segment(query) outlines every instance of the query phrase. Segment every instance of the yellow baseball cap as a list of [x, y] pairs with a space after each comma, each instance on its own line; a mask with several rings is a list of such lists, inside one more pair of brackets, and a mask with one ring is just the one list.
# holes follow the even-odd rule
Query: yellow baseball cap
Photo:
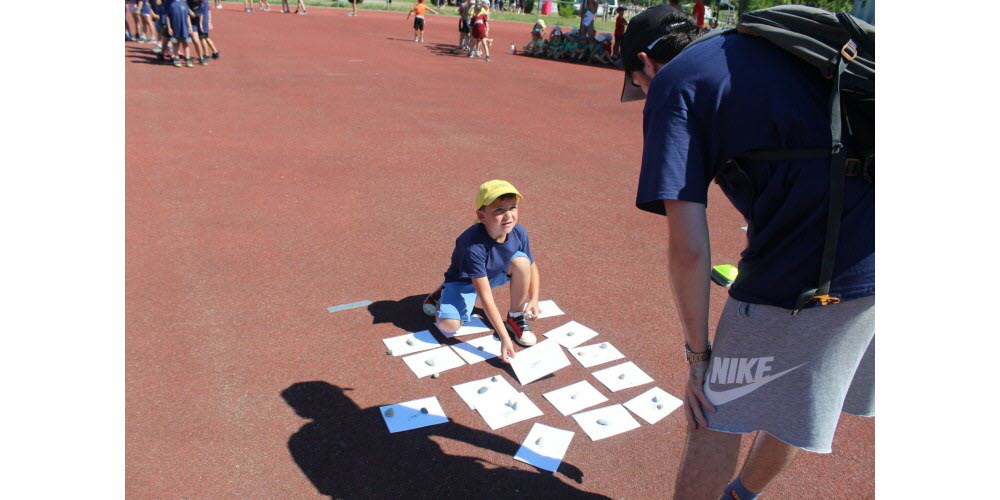
[[523, 197], [512, 184], [504, 180], [491, 180], [482, 184], [479, 188], [476, 199], [475, 209], [477, 210], [481, 207], [492, 204], [498, 198], [506, 194], [514, 194], [520, 201]]

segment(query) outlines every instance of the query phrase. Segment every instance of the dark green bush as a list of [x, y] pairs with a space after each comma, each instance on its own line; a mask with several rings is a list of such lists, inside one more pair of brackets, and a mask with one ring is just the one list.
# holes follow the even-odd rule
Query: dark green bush
[[557, 8], [558, 10], [558, 14], [562, 17], [574, 17], [573, 4], [569, 4], [559, 3]]
[[535, 0], [525, 0], [524, 11], [525, 14], [529, 14], [532, 13], [535, 5]]

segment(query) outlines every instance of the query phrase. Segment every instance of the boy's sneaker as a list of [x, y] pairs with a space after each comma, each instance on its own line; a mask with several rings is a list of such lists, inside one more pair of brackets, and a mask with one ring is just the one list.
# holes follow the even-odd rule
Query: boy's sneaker
[[194, 66], [193, 61], [190, 59], [186, 59], [186, 63], [185, 64], [187, 68], [193, 68]]
[[422, 307], [425, 314], [432, 317], [436, 316], [437, 311], [443, 289], [443, 283], [433, 292], [424, 299]]
[[176, 67], [183, 67], [183, 63], [180, 58], [175, 58], [173, 62], [173, 65]]
[[221, 56], [222, 55], [218, 52], [214, 52], [211, 57], [213, 59], [219, 59]]
[[534, 346], [537, 341], [536, 337], [532, 332], [533, 328], [528, 322], [526, 317], [523, 313], [517, 317], [512, 317], [508, 314], [504, 322], [507, 331], [514, 339], [519, 344], [526, 347]]
[[203, 56], [199, 58], [199, 64], [204, 66], [208, 64], [208, 60], [207, 57]]
[[245, 13], [252, 13], [253, 11], [253, 9], [251, 9], [247, 8], [249, 9], [245, 9]]
[[491, 61], [491, 57], [490, 56], [486, 56], [485, 60], [488, 62]]

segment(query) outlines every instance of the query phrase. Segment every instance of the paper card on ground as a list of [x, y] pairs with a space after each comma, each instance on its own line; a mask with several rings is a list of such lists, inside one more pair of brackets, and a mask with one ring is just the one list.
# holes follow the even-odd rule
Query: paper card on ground
[[[381, 407], [380, 408], [381, 415], [391, 433], [410, 430], [437, 424], [444, 423], [449, 421], [436, 397], [430, 397]], [[426, 408], [426, 414], [421, 410]]]
[[474, 364], [489, 359], [500, 356], [501, 342], [499, 338], [495, 334], [485, 336], [451, 346], [452, 349], [469, 364]]
[[608, 342], [601, 342], [601, 343], [569, 349], [571, 355], [585, 367], [591, 367], [608, 362], [624, 358], [624, 355]]
[[392, 356], [400, 356], [435, 348], [440, 346], [440, 344], [429, 330], [426, 330], [418, 332], [405, 334], [400, 336], [382, 339], [387, 348], [392, 351]]
[[565, 314], [556, 304], [553, 300], [543, 300], [538, 303], [539, 310], [539, 314], [536, 319], [542, 319]]
[[574, 348], [598, 335], [597, 332], [575, 321], [570, 322], [547, 332], [544, 336], [557, 342], [561, 345], [567, 348]]
[[535, 423], [524, 442], [513, 458], [554, 473], [558, 468], [566, 452], [575, 433], [573, 432], [552, 427], [539, 423]]
[[523, 393], [518, 393], [507, 398], [490, 398], [477, 402], [477, 410], [493, 431], [506, 426], [543, 415], [542, 411]]
[[598, 404], [608, 401], [608, 399], [589, 383], [585, 380], [544, 394], [542, 395], [559, 411], [564, 415], [569, 415]]
[[459, 330], [453, 333], [441, 332], [447, 338], [451, 338], [457, 336], [461, 336], [487, 332], [492, 331], [492, 329], [484, 323], [483, 319], [476, 315], [471, 315], [469, 323], [459, 328]]
[[595, 372], [594, 371], [593, 376], [603, 383], [607, 388], [613, 392], [653, 382], [653, 379], [644, 372], [632, 362], [628, 362]]
[[447, 370], [465, 365], [465, 362], [453, 350], [448, 347], [441, 347], [439, 348], [411, 355], [403, 358], [403, 360], [416, 375], [419, 379], [434, 373], [439, 373]]
[[682, 405], [682, 401], [666, 392], [659, 387], [655, 387], [632, 399], [625, 403], [624, 406], [650, 424], [654, 424]]
[[597, 441], [609, 437], [638, 428], [640, 425], [622, 405], [618, 404], [572, 415], [581, 427], [593, 441]]
[[518, 392], [503, 376], [498, 375], [457, 385], [452, 387], [473, 411], [479, 402], [488, 399], [501, 399], [505, 402], [511, 398], [516, 396]]
[[511, 362], [511, 366], [520, 383], [524, 385], [539, 379], [571, 364], [559, 344], [553, 340], [545, 340], [527, 349], [517, 352]]

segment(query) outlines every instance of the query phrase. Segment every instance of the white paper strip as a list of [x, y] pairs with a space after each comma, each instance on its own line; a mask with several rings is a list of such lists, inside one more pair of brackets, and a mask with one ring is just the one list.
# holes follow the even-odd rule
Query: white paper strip
[[402, 356], [438, 347], [440, 347], [440, 344], [429, 330], [426, 330], [418, 332], [405, 334], [400, 336], [382, 339], [387, 348], [392, 351], [392, 356]]
[[501, 348], [501, 342], [495, 334], [485, 336], [451, 346], [451, 348], [469, 364], [473, 364], [499, 356]]
[[524, 442], [513, 458], [547, 471], [556, 472], [566, 452], [575, 433], [573, 432], [552, 427], [539, 423], [535, 423]]
[[436, 397], [430, 397], [421, 399], [379, 407], [382, 417], [391, 433], [395, 433], [447, 422], [448, 419]]
[[638, 428], [640, 425], [622, 405], [618, 404], [576, 414], [572, 416], [592, 440], [596, 441]]
[[467, 404], [469, 408], [475, 410], [478, 403], [488, 399], [500, 399], [506, 401], [516, 396], [518, 392], [504, 377], [500, 375], [495, 376], [456, 385], [452, 387]]
[[592, 338], [598, 336], [597, 332], [575, 321], [571, 321], [544, 334], [544, 336], [557, 342], [561, 345], [567, 348], [574, 348]]
[[465, 362], [451, 349], [447, 347], [441, 347], [439, 348], [411, 355], [403, 358], [403, 360], [419, 379], [435, 373], [440, 373], [447, 370], [465, 365]]
[[657, 386], [632, 399], [625, 403], [624, 406], [650, 424], [655, 424], [683, 404], [681, 400], [671, 395]]
[[477, 410], [489, 426], [494, 430], [519, 422], [543, 415], [542, 411], [523, 393], [518, 393], [510, 398], [496, 399], [487, 399], [477, 402]]
[[542, 319], [555, 316], [563, 315], [564, 313], [556, 304], [553, 300], [543, 300], [538, 303], [539, 310], [539, 314], [536, 319]]
[[608, 362], [624, 358], [624, 355], [608, 342], [600, 342], [602, 343], [573, 348], [569, 350], [572, 356], [585, 367], [591, 367]]
[[545, 340], [527, 349], [517, 352], [511, 362], [511, 366], [522, 386], [541, 378], [571, 364], [569, 360], [558, 343], [553, 340]]
[[653, 379], [650, 377], [632, 362], [627, 362], [615, 366], [598, 371], [593, 373], [593, 376], [603, 383], [607, 388], [613, 392], [653, 382]]
[[492, 329], [485, 324], [482, 318], [476, 315], [472, 315], [468, 324], [464, 325], [456, 332], [453, 333], [441, 332], [447, 338], [451, 338], [457, 336], [461, 336], [487, 332], [492, 331]]
[[544, 394], [542, 395], [559, 411], [564, 415], [569, 415], [598, 404], [608, 401], [608, 399], [589, 383], [585, 380]]

